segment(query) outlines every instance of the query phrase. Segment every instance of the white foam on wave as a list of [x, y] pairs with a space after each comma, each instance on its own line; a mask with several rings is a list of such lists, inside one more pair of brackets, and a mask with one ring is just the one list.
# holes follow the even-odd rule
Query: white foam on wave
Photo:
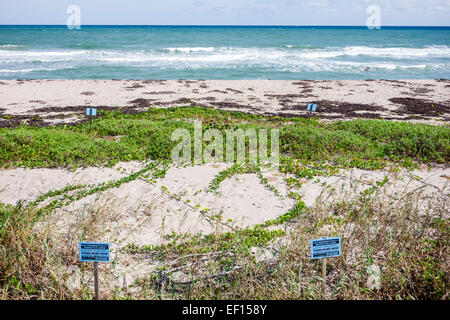
[[353, 57], [360, 56], [368, 56], [376, 58], [412, 59], [421, 58], [450, 58], [450, 48], [447, 46], [431, 46], [423, 48], [405, 48], [401, 47], [389, 48], [380, 48], [360, 46], [349, 46], [351, 47], [335, 48], [329, 48], [314, 50], [307, 49], [297, 53], [298, 57], [310, 59], [323, 58]]
[[0, 50], [0, 62], [25, 61], [42, 61], [47, 62], [52, 61], [76, 59], [97, 60], [105, 60], [117, 59], [123, 62], [130, 58], [130, 61], [145, 61], [153, 59], [167, 59], [168, 57], [181, 60], [202, 59], [209, 60], [211, 56], [220, 57], [216, 60], [221, 60], [220, 56], [227, 60], [233, 57], [238, 60], [244, 58], [251, 57], [261, 59], [285, 58], [296, 59], [329, 59], [343, 57], [367, 56], [375, 58], [389, 58], [398, 59], [421, 58], [450, 58], [450, 48], [447, 46], [431, 46], [423, 48], [380, 48], [360, 46], [338, 48], [334, 47], [330, 47], [322, 49], [301, 49], [299, 48], [286, 50], [282, 48], [246, 48], [214, 47], [188, 47], [157, 49], [146, 51], [76, 50], [46, 51], [22, 51]]
[[186, 53], [193, 52], [212, 52], [217, 48], [213, 47], [176, 47], [174, 48], [170, 48], [164, 49], [170, 52], [182, 52]]
[[10, 44], [6, 44], [4, 45], [0, 45], [0, 48], [7, 49], [19, 48], [20, 46], [18, 45]]
[[[274, 47], [270, 48], [188, 47], [133, 51], [103, 50], [17, 51], [0, 50], [0, 72], [5, 73], [39, 71], [29, 65], [38, 63], [45, 66], [42, 70], [50, 70], [83, 67], [98, 67], [99, 65], [133, 67], [147, 67], [165, 69], [171, 69], [240, 68], [257, 68], [266, 70], [298, 72], [307, 71], [353, 72], [362, 68], [367, 67], [378, 70], [412, 70], [428, 68], [434, 70], [450, 70], [450, 63], [441, 60], [450, 58], [450, 48], [446, 46], [433, 46], [422, 48], [381, 48], [358, 46], [351, 47], [315, 49]], [[370, 56], [366, 60], [358, 56]]]
[[52, 71], [59, 70], [56, 68], [29, 68], [27, 69], [0, 69], [0, 74], [3, 73], [30, 73], [36, 71]]

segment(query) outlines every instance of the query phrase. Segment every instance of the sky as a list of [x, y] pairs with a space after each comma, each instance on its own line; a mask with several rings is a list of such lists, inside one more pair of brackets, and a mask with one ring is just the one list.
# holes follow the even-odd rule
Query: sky
[[81, 25], [221, 25], [353, 25], [364, 26], [370, 15], [366, 11], [369, 6], [376, 5], [380, 7], [381, 26], [450, 26], [450, 0], [125, 0], [0, 0], [0, 24], [48, 24], [65, 25], [69, 15], [66, 11], [69, 5], [78, 5], [81, 11]]

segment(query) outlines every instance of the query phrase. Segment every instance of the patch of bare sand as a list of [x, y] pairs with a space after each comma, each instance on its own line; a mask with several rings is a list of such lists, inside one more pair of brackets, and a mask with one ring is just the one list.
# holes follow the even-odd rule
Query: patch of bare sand
[[262, 184], [256, 174], [242, 174], [226, 180], [222, 183], [217, 193], [208, 191], [209, 184], [220, 171], [224, 169], [229, 165], [221, 164], [169, 169], [166, 176], [155, 183], [150, 183], [144, 179], [136, 180], [98, 194], [91, 195], [74, 202], [58, 210], [52, 215], [54, 220], [53, 224], [58, 233], [70, 233], [75, 222], [95, 212], [94, 203], [114, 202], [113, 210], [119, 212], [116, 226], [106, 228], [114, 231], [110, 236], [120, 240], [123, 244], [150, 245], [158, 245], [164, 242], [164, 236], [174, 233], [181, 234], [206, 234], [217, 231], [221, 232], [256, 225], [275, 218], [288, 211], [294, 205], [294, 201], [286, 196], [282, 198], [276, 195]]
[[11, 169], [0, 169], [0, 202], [15, 205], [18, 201], [22, 201], [26, 202], [34, 200], [39, 196], [53, 190], [58, 190], [70, 185], [83, 185], [96, 184], [116, 180], [124, 177], [128, 173], [136, 170], [143, 165], [138, 162], [128, 162], [126, 163], [119, 163], [113, 168], [103, 168], [95, 167], [81, 168], [74, 171], [70, 171], [65, 169], [50, 169], [46, 168], [34, 169], [21, 168]]

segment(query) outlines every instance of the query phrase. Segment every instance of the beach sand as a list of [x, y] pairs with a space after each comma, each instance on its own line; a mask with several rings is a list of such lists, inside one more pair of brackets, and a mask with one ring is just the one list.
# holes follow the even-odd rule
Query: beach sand
[[[450, 80], [343, 80], [329, 81], [247, 80], [22, 80], [0, 80], [0, 114], [16, 116], [14, 120], [0, 119], [0, 127], [8, 127], [15, 126], [22, 122], [33, 124], [32, 117], [35, 125], [50, 125], [58, 123], [73, 123], [79, 121], [87, 106], [107, 109], [121, 107], [137, 112], [144, 110], [149, 106], [164, 107], [194, 105], [266, 115], [293, 116], [305, 117], [307, 104], [313, 102], [319, 105], [317, 116], [329, 120], [363, 118], [401, 120], [440, 124], [450, 119]], [[36, 121], [36, 116], [43, 120]]]

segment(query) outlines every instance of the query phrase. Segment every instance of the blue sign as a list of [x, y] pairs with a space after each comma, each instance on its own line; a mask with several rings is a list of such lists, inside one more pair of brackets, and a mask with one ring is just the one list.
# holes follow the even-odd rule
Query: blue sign
[[341, 255], [341, 237], [334, 237], [332, 238], [327, 238], [317, 239], [311, 240], [311, 258], [314, 259], [327, 258], [332, 257], [336, 257]]
[[316, 112], [317, 108], [317, 104], [310, 104], [312, 103], [308, 104], [307, 109], [307, 111]]
[[79, 256], [81, 262], [110, 262], [110, 243], [83, 242], [79, 242]]
[[86, 115], [89, 116], [96, 116], [97, 114], [97, 109], [95, 108], [87, 108], [86, 111]]

